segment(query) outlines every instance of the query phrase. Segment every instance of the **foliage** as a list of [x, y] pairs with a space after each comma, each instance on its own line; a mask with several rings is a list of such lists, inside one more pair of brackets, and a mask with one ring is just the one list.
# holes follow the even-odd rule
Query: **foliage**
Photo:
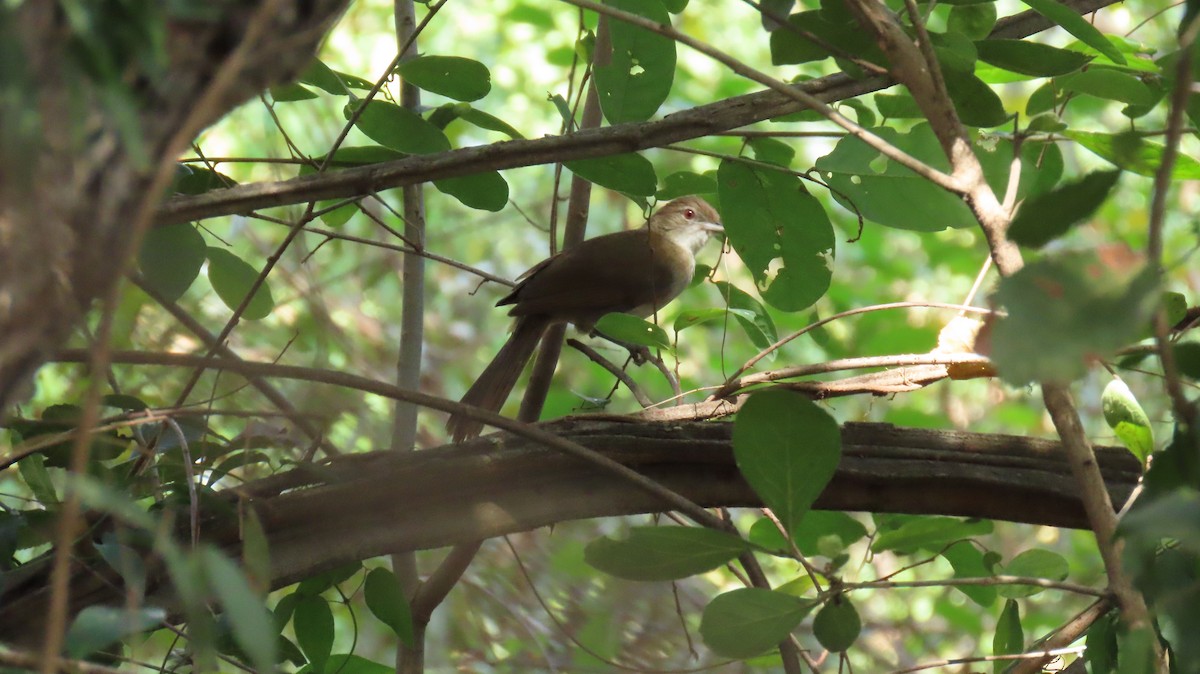
[[[125, 583], [130, 607], [89, 606], [66, 629], [70, 657], [153, 659], [199, 670], [218, 667], [218, 659], [313, 672], [383, 671], [396, 644], [426, 643], [430, 671], [611, 668], [680, 669], [743, 659], [748, 670], [779, 668], [788, 659], [787, 639], [863, 671], [899, 669], [932, 659], [1031, 653], [1094, 598], [1078, 586], [1102, 584], [1105, 575], [1091, 535], [962, 517], [813, 510], [846, 452], [838, 424], [855, 420], [1036, 435], [1049, 431], [1031, 384], [1075, 383], [1087, 430], [1099, 440], [1119, 439], [1148, 468], [1145, 491], [1121, 523], [1126, 568], [1150, 605], [1157, 632], [1103, 614], [1086, 630], [1086, 656], [1092, 672], [1143, 671], [1158, 639], [1171, 648], [1174, 672], [1200, 672], [1200, 530], [1198, 440], [1182, 412], [1200, 379], [1200, 348], [1185, 328], [1197, 281], [1188, 267], [1200, 242], [1185, 205], [1200, 171], [1194, 127], [1173, 145], [1162, 141], [1177, 86], [1183, 7], [1160, 13], [1150, 2], [1126, 3], [1127, 32], [1105, 11], [1093, 23], [1055, 0], [1024, 1], [1057, 28], [1028, 37], [990, 37], [1007, 5], [991, 2], [914, 4], [985, 184], [1016, 211], [1007, 233], [1030, 263], [984, 289], [995, 310], [970, 348], [991, 357], [999, 378], [949, 382], [896, 397], [819, 402], [764, 377], [743, 393], [731, 439], [738, 470], [768, 511], [736, 510], [717, 529], [628, 521], [559, 524], [551, 536], [515, 535], [508, 550], [490, 542], [426, 631], [396, 575], [378, 560], [360, 560], [272, 590], [266, 524], [229, 497], [248, 482], [311, 463], [316, 451], [368, 452], [392, 445], [389, 402], [356, 391], [198, 371], [195, 380], [114, 364], [85, 475], [69, 474], [70, 433], [83, 417], [85, 377], [67, 364], [43, 367], [30, 403], [5, 423], [9, 458], [0, 528], [3, 571], [35, 565], [49, 552], [54, 521], [74, 494], [98, 532], [77, 545], [79, 558]], [[933, 353], [950, 314], [879, 312], [829, 323], [777, 349], [779, 338], [839, 312], [900, 299], [961, 303], [990, 252], [973, 202], [936, 184], [868, 135], [943, 173], [953, 170], [925, 102], [899, 86], [835, 103], [841, 127], [801, 105], [748, 128], [643, 150], [621, 145], [492, 163], [512, 141], [578, 132], [586, 81], [594, 83], [606, 128], [670, 118], [668, 113], [747, 95], [756, 85], [661, 33], [561, 3], [461, 1], [438, 7], [413, 59], [385, 68], [394, 51], [387, 6], [355, 2], [311, 67], [206, 130], [176, 167], [172, 199], [295, 178], [309, 181], [311, 202], [154, 227], [141, 245], [135, 278], [114, 309], [114, 349], [210, 353], [212, 336], [229, 326], [231, 350], [245, 358], [390, 377], [400, 336], [401, 269], [415, 250], [459, 263], [428, 267], [422, 389], [454, 399], [505, 335], [472, 276], [511, 278], [555, 248], [564, 173], [594, 184], [592, 228], [639, 223], [656, 202], [699, 193], [721, 209], [729, 251], [704, 251], [692, 287], [650, 321], [609, 315], [599, 332], [667, 354], [684, 391], [717, 386], [743, 361], [817, 363], [861, 356]], [[606, 5], [682, 31], [781, 81], [801, 82], [840, 72], [868, 82], [889, 59], [846, 2], [718, 4], [665, 0], [609, 0]], [[70, 52], [112, 91], [107, 114], [126, 119], [137, 101], [123, 75], [131, 68], [163, 76], [162, 23], [180, 18], [140, 2], [62, 3], [71, 18]], [[329, 196], [339, 172], [386, 169], [417, 158], [433, 169], [421, 238], [404, 227], [400, 189]], [[619, 412], [634, 408], [602, 369], [568, 353], [542, 415], [550, 419], [599, 402]], [[161, 567], [178, 597], [187, 643], [175, 647], [165, 599], [146, 583]], [[1162, 367], [1149, 339], [1159, 311], [1180, 328], [1170, 345], [1175, 371]], [[1163, 262], [1145, 256], [1152, 200], [1175, 197], [1159, 231]], [[219, 526], [241, 531], [241, 550], [219, 550], [198, 539]], [[672, 381], [639, 371], [635, 379], [655, 401], [672, 396]], [[421, 417], [421, 445], [442, 445], [441, 419]], [[449, 156], [474, 152], [474, 171], [436, 173]], [[1151, 179], [1177, 150], [1167, 187], [1157, 196]], [[401, 104], [400, 81], [423, 91], [422, 107]], [[910, 35], [921, 34], [902, 2], [888, 2]], [[1161, 385], [1168, 375], [1187, 388], [1182, 402]], [[1186, 100], [1187, 121], [1200, 124], [1195, 93]]]

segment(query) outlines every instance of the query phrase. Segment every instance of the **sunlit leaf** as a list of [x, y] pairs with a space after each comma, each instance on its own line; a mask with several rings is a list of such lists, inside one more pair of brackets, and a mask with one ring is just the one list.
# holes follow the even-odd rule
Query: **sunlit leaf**
[[[612, 124], [644, 121], [650, 118], [667, 98], [674, 77], [676, 60], [675, 42], [667, 37], [627, 23], [615, 20], [608, 22], [612, 47], [611, 56], [597, 54], [593, 75], [605, 118]], [[670, 18], [661, 0], [607, 0], [606, 4], [618, 9], [645, 17], [660, 24], [670, 24]]]
[[1126, 383], [1118, 378], [1114, 378], [1106, 385], [1101, 398], [1103, 414], [1107, 423], [1128, 450], [1144, 465], [1154, 448], [1153, 431], [1149, 419]]
[[473, 101], [484, 97], [491, 89], [491, 76], [487, 67], [478, 61], [456, 56], [424, 55], [402, 63], [397, 69], [401, 76], [408, 82], [424, 90], [461, 101]]

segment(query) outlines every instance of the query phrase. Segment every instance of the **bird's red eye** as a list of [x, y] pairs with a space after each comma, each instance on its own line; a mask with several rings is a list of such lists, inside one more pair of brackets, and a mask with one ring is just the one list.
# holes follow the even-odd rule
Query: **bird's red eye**
[[695, 217], [695, 212], [692, 208], [688, 208], [684, 210], [684, 215], [686, 219], [690, 220]]

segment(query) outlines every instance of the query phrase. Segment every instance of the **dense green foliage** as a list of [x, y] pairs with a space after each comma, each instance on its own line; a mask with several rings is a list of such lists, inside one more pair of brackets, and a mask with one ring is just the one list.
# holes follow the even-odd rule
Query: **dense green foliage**
[[[972, 296], [990, 251], [972, 205], [810, 109], [648, 151], [491, 164], [507, 141], [576, 133], [588, 81], [597, 88], [605, 127], [642, 122], [761, 90], [762, 86], [664, 35], [558, 2], [450, 0], [419, 35], [420, 56], [387, 71], [396, 50], [390, 3], [356, 1], [298, 81], [273, 87], [205, 131], [178, 165], [171, 195], [218, 195], [226, 188], [328, 174], [486, 145], [478, 170], [427, 181], [424, 241], [406, 237], [398, 188], [152, 228], [114, 313], [113, 349], [205, 354], [208, 338], [230, 325], [228, 345], [241, 358], [394, 379], [407, 250], [427, 251], [421, 391], [456, 400], [505, 338], [506, 318], [491, 306], [505, 289], [480, 278], [513, 278], [557, 247], [571, 175], [593, 183], [589, 236], [639, 224], [656, 202], [698, 192], [720, 208], [728, 245], [704, 250], [694, 284], [646, 325], [616, 318], [604, 331], [656, 349], [694, 403], [779, 339], [839, 312], [892, 302], [970, 304], [1003, 310], [970, 345], [992, 358], [996, 371], [882, 398], [866, 394], [820, 402], [761, 382], [734, 419], [733, 452], [741, 474], [771, 511], [735, 510], [728, 531], [669, 525], [654, 518], [573, 522], [487, 544], [423, 633], [427, 671], [564, 671], [661, 670], [772, 671], [782, 667], [778, 644], [792, 636], [823, 670], [892, 671], [942, 659], [1030, 653], [1106, 591], [1105, 571], [1091, 533], [955, 517], [812, 511], [843, 455], [838, 424], [850, 421], [1053, 437], [1036, 382], [1072, 383], [1088, 435], [1099, 444], [1125, 444], [1143, 463], [1153, 454], [1145, 490], [1121, 525], [1127, 571], [1152, 608], [1158, 631], [1131, 629], [1103, 610], [1086, 636], [1090, 672], [1148, 672], [1153, 638], [1168, 644], [1173, 672], [1200, 672], [1200, 444], [1173, 407], [1150, 333], [1156, 314], [1173, 326], [1174, 381], [1194, 401], [1200, 361], [1187, 310], [1197, 296], [1195, 211], [1200, 96], [1187, 94], [1182, 141], [1167, 132], [1178, 71], [1183, 9], [1132, 1], [1085, 18], [1055, 0], [917, 3], [949, 96], [990, 187], [1018, 208], [1009, 233], [1028, 265], [1001, 280], [992, 271]], [[6, 573], [49, 554], [53, 518], [71, 488], [95, 516], [86, 552], [126, 584], [131, 607], [93, 606], [76, 616], [67, 634], [67, 656], [113, 662], [149, 661], [171, 671], [273, 667], [327, 673], [391, 671], [395, 645], [416, 639], [408, 602], [385, 558], [365, 560], [269, 592], [270, 551], [257, 516], [223, 511], [244, 533], [240, 569], [227, 552], [169, 534], [160, 513], [229, 508], [216, 494], [312, 461], [326, 446], [351, 454], [392, 448], [392, 401], [346, 388], [281, 378], [268, 385], [292, 407], [283, 411], [257, 382], [222, 372], [171, 370], [116, 361], [103, 375], [109, 384], [86, 475], [67, 475], [69, 445], [88, 379], [77, 364], [52, 363], [38, 370], [35, 390], [6, 423], [0, 549]], [[889, 60], [843, 1], [757, 3], [609, 0], [606, 5], [667, 24], [787, 83], [841, 73], [865, 80]], [[829, 321], [766, 355], [749, 372], [848, 358], [932, 353], [954, 310], [904, 306]], [[940, 172], [953, 170], [922, 103], [900, 86], [834, 103], [838, 114]], [[80, 23], [74, 44], [113, 85], [114, 116], [132, 102], [117, 75], [126, 59], [158, 60], [167, 20], [134, 3], [118, 3], [152, 39], [136, 51], [123, 47], [124, 24]], [[624, 414], [639, 406], [603, 367], [567, 349], [543, 411], [544, 420], [596, 408]], [[1166, 182], [1161, 261], [1147, 258], [1155, 173], [1174, 149], [1181, 151]], [[989, 38], [999, 17], [1032, 9], [1058, 26], [1024, 39]], [[647, 365], [628, 371], [652, 400], [673, 396], [669, 378]], [[178, 590], [176, 634], [146, 578], [156, 572]], [[421, 412], [417, 435], [421, 449], [444, 445], [443, 414]], [[747, 587], [735, 563], [752, 556], [775, 588]], [[401, 81], [423, 91], [418, 110], [400, 104]], [[1067, 662], [1082, 656], [1083, 631], [1063, 645]], [[625, 351], [598, 339], [595, 347], [619, 366]], [[99, 309], [74, 344], [90, 347]], [[902, 2], [889, 2], [908, 31], [917, 32]], [[970, 671], [1003, 671], [1009, 661], [971, 663]], [[416, 558], [426, 574], [442, 555], [423, 551]], [[133, 468], [152, 449], [151, 470]]]

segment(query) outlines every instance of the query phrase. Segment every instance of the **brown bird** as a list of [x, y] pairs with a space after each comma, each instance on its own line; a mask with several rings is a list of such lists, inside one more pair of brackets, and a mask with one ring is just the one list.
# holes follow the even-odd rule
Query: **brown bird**
[[[648, 317], [673, 299], [691, 282], [695, 269], [695, 254], [707, 241], [711, 233], [723, 231], [717, 211], [700, 197], [690, 196], [670, 201], [649, 218], [645, 228], [614, 233], [593, 238], [538, 263], [519, 277], [520, 283], [495, 306], [513, 305], [508, 314], [517, 319], [509, 339], [460, 401], [495, 413], [501, 408], [546, 329], [553, 324], [568, 321], [587, 333], [604, 314], [619, 312]], [[483, 424], [456, 413], [448, 419], [447, 428], [456, 443], [478, 435]]]

